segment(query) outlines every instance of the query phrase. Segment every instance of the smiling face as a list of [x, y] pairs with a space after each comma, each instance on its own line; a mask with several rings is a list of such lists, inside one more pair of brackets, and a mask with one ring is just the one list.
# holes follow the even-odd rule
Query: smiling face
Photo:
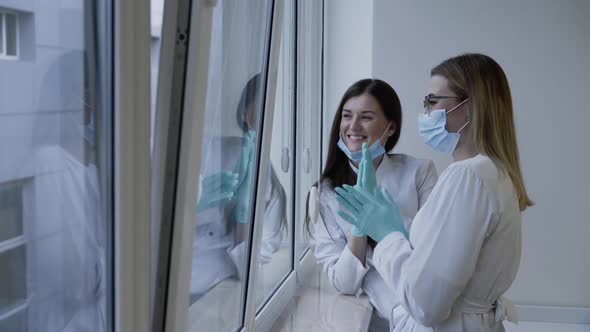
[[374, 97], [368, 94], [364, 94], [350, 98], [343, 106], [341, 116], [340, 131], [340, 135], [350, 151], [358, 151], [362, 149], [362, 143], [366, 142], [370, 145], [383, 137], [381, 143], [384, 144], [388, 137], [392, 135], [394, 131], [390, 125], [390, 121], [386, 118], [380, 105]]

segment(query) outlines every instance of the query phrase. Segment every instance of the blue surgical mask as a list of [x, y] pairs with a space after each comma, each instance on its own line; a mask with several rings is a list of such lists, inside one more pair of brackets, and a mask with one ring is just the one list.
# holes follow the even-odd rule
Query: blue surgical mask
[[449, 154], [453, 153], [460, 138], [460, 132], [469, 124], [469, 120], [455, 133], [451, 133], [446, 130], [446, 115], [456, 109], [468, 100], [466, 99], [452, 109], [448, 111], [441, 109], [430, 111], [430, 114], [419, 114], [419, 131], [420, 135], [426, 144], [436, 151]]
[[[386, 152], [384, 147], [381, 143], [383, 138], [389, 129], [389, 124], [382, 136], [371, 145], [368, 149], [368, 151], [371, 156], [372, 160], [373, 160], [381, 156]], [[362, 160], [362, 149], [358, 151], [350, 151], [344, 142], [341, 135], [337, 145], [343, 152], [344, 152], [350, 161], [358, 163]]]
[[358, 168], [350, 161], [349, 160], [349, 165], [354, 173], [357, 175], [359, 174], [359, 168]]

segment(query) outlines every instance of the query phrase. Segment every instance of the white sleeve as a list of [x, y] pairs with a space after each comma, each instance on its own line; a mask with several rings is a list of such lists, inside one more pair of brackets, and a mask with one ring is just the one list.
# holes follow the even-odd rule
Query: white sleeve
[[284, 223], [286, 223], [285, 217], [285, 202], [283, 197], [276, 190], [272, 190], [271, 200], [267, 203], [264, 214], [262, 235], [260, 251], [260, 257], [259, 262], [261, 265], [270, 262], [274, 253], [278, 251], [282, 242], [283, 234], [283, 229], [287, 227]]
[[486, 236], [488, 228], [494, 217], [494, 200], [489, 190], [478, 176], [468, 168], [457, 166], [445, 172], [436, 186], [426, 204], [418, 213], [413, 222], [413, 232], [408, 242], [399, 232], [392, 233], [376, 246], [373, 258], [373, 263], [386, 282], [398, 297], [402, 304], [414, 319], [425, 326], [432, 326], [445, 320], [449, 315], [454, 303], [469, 281], [475, 269], [482, 244]]
[[420, 209], [426, 202], [438, 180], [438, 176], [436, 168], [434, 164], [431, 160], [426, 160], [420, 167], [418, 171], [417, 181], [416, 181], [418, 197], [418, 209]]
[[[283, 237], [283, 231], [286, 227], [284, 218], [285, 214], [285, 197], [281, 193], [278, 188], [272, 188], [271, 181], [269, 181], [269, 186], [267, 190], [271, 190], [270, 198], [266, 203], [262, 228], [262, 236], [260, 248], [260, 254], [258, 264], [263, 265], [270, 262], [273, 254], [279, 250]], [[242, 275], [240, 267], [245, 258], [246, 245], [245, 247], [245, 241], [228, 250], [229, 254], [237, 268], [241, 277]]]
[[345, 233], [338, 225], [330, 209], [323, 205], [320, 207], [321, 213], [317, 221], [313, 222], [310, 226], [311, 231], [310, 246], [314, 253], [317, 262], [322, 265], [324, 270], [331, 285], [340, 293], [352, 295], [356, 294], [360, 288], [363, 279], [365, 275], [369, 270], [369, 266], [365, 267], [350, 250], [348, 247]]
[[238, 244], [232, 248], [228, 248], [227, 251], [235, 267], [238, 274], [238, 279], [243, 280], [245, 264], [246, 254], [246, 241], [243, 241]]

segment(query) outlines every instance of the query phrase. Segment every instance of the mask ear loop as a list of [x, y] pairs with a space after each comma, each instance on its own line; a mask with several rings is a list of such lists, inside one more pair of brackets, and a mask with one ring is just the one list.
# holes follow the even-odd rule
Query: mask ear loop
[[[450, 110], [445, 113], [445, 115], [450, 113], [455, 110], [469, 100], [469, 98], [467, 98], [460, 103], [454, 107]], [[457, 131], [458, 135], [470, 122], [469, 118], [466, 123]]]
[[445, 113], [446, 114], [448, 114], [455, 110], [469, 100], [469, 98], [467, 98], [460, 103], [454, 107], [450, 110]]
[[[392, 124], [392, 122], [389, 122], [388, 126], [387, 126], [385, 131], [382, 135], [379, 140], [381, 142], [383, 141], [383, 139], [387, 133], [391, 128], [390, 128]], [[387, 141], [387, 138], [386, 141], [383, 143], [380, 143], [384, 146]]]
[[460, 134], [463, 129], [470, 123], [470, 120], [466, 120], [468, 121], [456, 132], [459, 134]]

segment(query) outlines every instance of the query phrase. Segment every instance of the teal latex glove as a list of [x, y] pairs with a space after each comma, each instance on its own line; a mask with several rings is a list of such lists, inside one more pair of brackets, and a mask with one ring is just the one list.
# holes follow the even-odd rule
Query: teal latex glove
[[359, 228], [354, 225], [351, 224], [350, 231], [351, 235], [355, 237], [362, 237], [367, 236], [366, 234], [361, 231], [360, 230]]
[[388, 235], [393, 232], [400, 232], [408, 239], [408, 234], [405, 229], [403, 223], [403, 219], [398, 207], [393, 201], [384, 189], [378, 189], [373, 194], [364, 189], [345, 185], [341, 188], [336, 188], [338, 202], [346, 211], [340, 210], [338, 213], [342, 218], [358, 228], [376, 241], [379, 242]]
[[377, 186], [376, 173], [371, 155], [368, 150], [368, 146], [367, 142], [362, 144], [363, 157], [360, 163], [359, 168], [359, 174], [357, 179], [357, 183], [356, 187], [364, 189], [370, 193], [375, 193], [377, 190]]
[[238, 187], [238, 174], [233, 172], [226, 171], [224, 172], [219, 172], [204, 178], [201, 184], [201, 189], [200, 198], [197, 204], [197, 212], [201, 212], [205, 210], [225, 204], [232, 200], [234, 197]]
[[252, 178], [253, 155], [255, 140], [255, 133], [252, 131], [248, 131], [244, 138], [242, 145], [242, 151], [238, 165], [238, 170], [240, 182], [237, 197], [237, 201], [234, 213], [235, 221], [244, 225], [248, 222], [250, 203], [250, 197], [253, 179]]
[[[360, 162], [359, 167], [359, 172], [357, 176], [357, 183], [354, 188], [362, 188], [366, 190], [371, 193], [374, 193], [377, 187], [375, 170], [373, 162], [370, 154], [368, 151], [368, 146], [367, 142], [362, 144], [363, 157]], [[351, 224], [351, 235], [357, 237], [363, 237], [368, 235], [364, 233], [356, 226]]]
[[235, 168], [235, 172], [239, 174], [239, 184], [241, 185], [244, 180], [245, 180], [247, 175], [250, 174], [251, 160], [253, 156], [253, 152], [255, 143], [255, 131], [249, 130], [245, 135], [243, 139], [242, 144], [241, 152], [239, 161]]

